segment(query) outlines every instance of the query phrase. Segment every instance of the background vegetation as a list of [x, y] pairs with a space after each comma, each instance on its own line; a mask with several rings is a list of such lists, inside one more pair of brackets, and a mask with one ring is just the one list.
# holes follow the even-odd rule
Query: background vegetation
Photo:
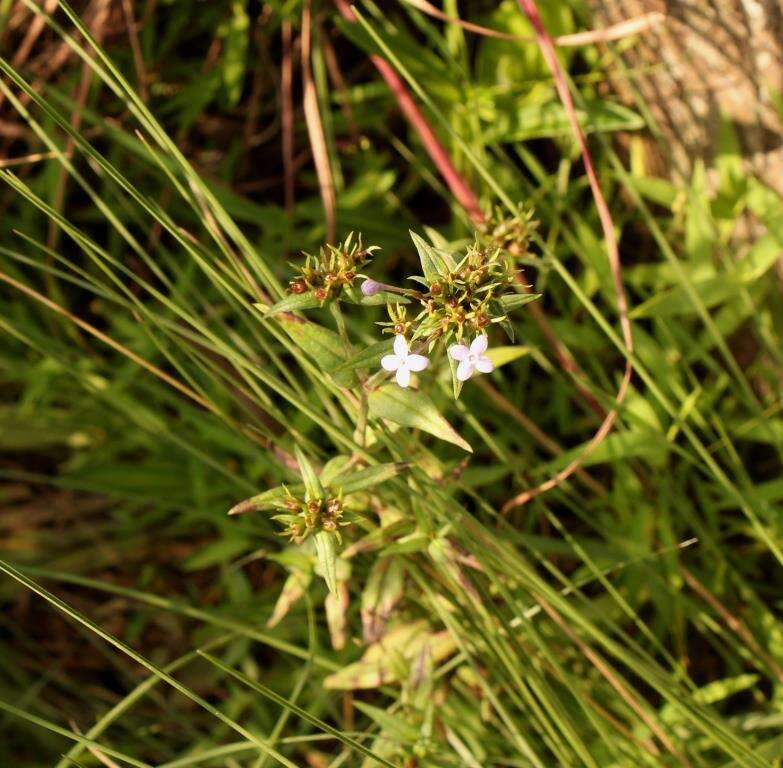
[[[564, 766], [769, 766], [782, 756], [783, 628], [781, 621], [781, 274], [783, 204], [778, 195], [746, 171], [732, 125], [724, 122], [717, 156], [682, 182], [650, 173], [651, 157], [665, 167], [667, 152], [644, 100], [621, 103], [606, 83], [620, 78], [632, 94], [642, 71], [628, 69], [621, 54], [643, 35], [559, 48], [618, 236], [635, 343], [627, 356], [605, 242], [580, 153], [532, 27], [515, 2], [460, 4], [462, 17], [520, 39], [491, 38], [435, 17], [423, 2], [332, 4], [95, 0], [77, 6], [2, 1], [0, 307], [0, 477], [0, 764], [11, 766]], [[370, 416], [367, 444], [357, 437], [358, 399], [320, 358], [257, 308], [279, 299], [301, 255], [355, 232], [379, 249], [369, 270], [374, 278], [399, 284], [420, 270], [408, 229], [445, 248], [465, 249], [488, 210], [509, 221], [521, 203], [536, 210], [537, 236], [518, 262], [541, 299], [513, 316], [517, 347], [495, 373], [470, 382], [455, 402], [448, 377], [421, 379], [433, 411], [411, 428]], [[396, 463], [395, 476], [359, 490], [336, 568], [338, 598], [330, 596], [311, 547], [288, 544], [268, 512], [226, 515], [242, 499], [299, 479], [298, 449], [320, 472]], [[613, 430], [564, 484], [521, 505], [512, 501], [580, 456], [614, 402], [628, 355], [634, 376]], [[594, 27], [586, 7], [576, 1], [540, 4], [550, 34], [565, 35]], [[380, 340], [381, 307], [347, 307], [346, 331], [357, 350]], [[460, 177], [447, 179], [433, 159], [425, 128], [432, 128]], [[316, 327], [335, 328], [328, 309], [307, 313]], [[427, 123], [405, 118], [407, 93]]]

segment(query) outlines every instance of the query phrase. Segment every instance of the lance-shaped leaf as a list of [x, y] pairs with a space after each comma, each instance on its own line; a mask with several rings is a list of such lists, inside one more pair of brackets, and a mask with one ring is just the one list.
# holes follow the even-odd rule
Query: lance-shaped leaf
[[351, 386], [357, 382], [352, 371], [336, 372], [346, 361], [347, 357], [344, 344], [337, 333], [320, 325], [290, 314], [279, 314], [277, 319], [281, 326], [297, 346], [306, 354], [324, 371], [332, 375], [335, 382], [339, 386]]
[[324, 498], [325, 494], [324, 490], [318, 475], [307, 458], [298, 445], [294, 445], [294, 450], [300, 469], [305, 488], [306, 498], [307, 500]]
[[383, 356], [392, 352], [393, 339], [387, 339], [382, 341], [374, 343], [360, 351], [354, 356], [341, 365], [334, 373], [337, 374], [361, 368], [376, 368], [380, 366], [380, 361]]
[[541, 297], [541, 294], [535, 294], [515, 293], [513, 294], [507, 294], [499, 297], [497, 300], [504, 312], [511, 312]]
[[455, 268], [455, 264], [450, 254], [434, 247], [430, 245], [414, 232], [410, 232], [411, 237], [419, 255], [423, 274], [430, 283], [435, 282], [446, 276]]
[[304, 594], [311, 580], [311, 574], [297, 569], [289, 575], [284, 584], [274, 608], [272, 614], [266, 623], [267, 628], [272, 628], [278, 624], [291, 608]]
[[285, 297], [267, 309], [265, 305], [261, 304], [254, 304], [254, 306], [264, 312], [264, 319], [270, 318], [278, 314], [286, 312], [292, 312], [319, 307], [322, 303], [310, 292], [300, 294], [293, 294]]
[[325, 581], [331, 594], [338, 595], [336, 555], [336, 545], [334, 536], [324, 531], [319, 531], [314, 538], [315, 547], [318, 564], [318, 569]]
[[395, 462], [376, 465], [360, 470], [339, 475], [333, 479], [332, 486], [337, 489], [341, 489], [344, 495], [346, 495], [371, 488], [390, 479], [409, 467], [409, 463], [403, 462]]
[[[286, 487], [279, 486], [252, 497], [237, 504], [229, 510], [229, 515], [234, 515], [241, 514], [252, 511], [271, 510], [275, 510], [281, 508], [287, 496]], [[299, 485], [289, 487], [292, 494], [297, 495], [302, 492], [303, 486]]]
[[342, 650], [345, 646], [347, 641], [348, 627], [347, 613], [349, 605], [349, 590], [345, 581], [339, 581], [338, 586], [338, 595], [331, 592], [326, 597], [324, 606], [332, 647], [336, 650]]
[[502, 366], [520, 358], [530, 353], [530, 347], [521, 346], [506, 346], [492, 347], [486, 350], [485, 354], [492, 362], [496, 369]]
[[401, 388], [393, 384], [388, 384], [370, 392], [368, 399], [369, 413], [373, 417], [386, 419], [399, 425], [423, 430], [441, 439], [454, 444], [471, 453], [472, 447], [462, 438], [439, 412], [432, 400], [423, 392]]
[[361, 615], [364, 641], [368, 643], [375, 642], [383, 636], [387, 622], [394, 608], [403, 597], [404, 589], [404, 568], [402, 560], [398, 558], [380, 558], [376, 562], [371, 571], [362, 593], [361, 604]]
[[456, 643], [448, 631], [433, 633], [429, 631], [425, 620], [399, 626], [390, 631], [378, 642], [371, 644], [358, 662], [349, 665], [327, 677], [324, 682], [325, 688], [344, 690], [368, 689], [407, 679], [411, 666], [419, 660], [422, 653], [429, 654], [432, 659], [436, 663], [446, 658], [456, 650]]

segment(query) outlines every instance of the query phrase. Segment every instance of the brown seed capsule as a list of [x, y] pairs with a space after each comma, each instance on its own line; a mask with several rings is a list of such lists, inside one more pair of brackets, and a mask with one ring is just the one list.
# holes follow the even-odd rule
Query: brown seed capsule
[[322, 503], [322, 499], [315, 499], [307, 502], [307, 508], [309, 512], [313, 513], [317, 512], [321, 509]]
[[430, 286], [430, 292], [433, 296], [437, 296], [442, 294], [443, 290], [442, 284], [435, 283]]
[[320, 301], [324, 301], [328, 298], [329, 294], [328, 288], [317, 288], [314, 292], [314, 297]]
[[294, 294], [300, 294], [304, 293], [308, 289], [304, 281], [300, 279], [290, 281], [289, 286], [290, 292]]

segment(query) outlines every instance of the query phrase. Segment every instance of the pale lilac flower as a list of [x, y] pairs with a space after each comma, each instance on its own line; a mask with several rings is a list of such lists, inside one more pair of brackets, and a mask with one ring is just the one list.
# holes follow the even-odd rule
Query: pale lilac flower
[[364, 296], [374, 296], [383, 290], [384, 286], [379, 281], [367, 278], [361, 285], [361, 291]]
[[394, 354], [385, 355], [381, 360], [381, 365], [384, 370], [391, 372], [396, 372], [396, 383], [403, 388], [409, 387], [411, 372], [419, 372], [427, 368], [429, 364], [428, 358], [422, 355], [410, 353], [408, 343], [403, 335], [396, 335], [393, 346]]
[[456, 378], [463, 382], [469, 379], [475, 371], [482, 373], [489, 373], [494, 370], [494, 366], [490, 359], [485, 355], [488, 345], [488, 337], [484, 334], [475, 337], [469, 347], [463, 344], [455, 344], [449, 347], [448, 352], [451, 358], [459, 363], [456, 373]]

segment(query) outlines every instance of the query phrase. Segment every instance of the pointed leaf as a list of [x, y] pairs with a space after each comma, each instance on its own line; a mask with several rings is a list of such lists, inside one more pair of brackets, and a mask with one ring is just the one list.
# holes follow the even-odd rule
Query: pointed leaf
[[501, 306], [504, 312], [511, 312], [541, 297], [541, 294], [534, 294], [516, 293], [514, 294], [507, 294], [499, 297], [498, 302]]
[[397, 462], [376, 465], [365, 469], [352, 472], [343, 476], [338, 476], [334, 478], [331, 484], [334, 488], [339, 488], [346, 495], [378, 485], [397, 475], [411, 465], [405, 462]]
[[435, 282], [448, 275], [455, 265], [449, 254], [430, 245], [414, 232], [410, 232], [411, 237], [419, 255], [423, 274], [430, 283]]
[[343, 372], [361, 368], [378, 368], [380, 365], [380, 361], [383, 356], [392, 352], [393, 339], [389, 338], [375, 343], [367, 347], [360, 351], [353, 357], [336, 369], [335, 374], [339, 374]]
[[315, 548], [321, 574], [324, 578], [331, 594], [338, 595], [336, 568], [336, 545], [334, 536], [324, 531], [320, 531], [314, 536]]
[[336, 372], [346, 361], [347, 357], [344, 345], [338, 334], [320, 325], [290, 314], [279, 314], [277, 320], [295, 344], [317, 364], [322, 370], [333, 375], [333, 379], [338, 386], [353, 386], [356, 382], [355, 375], [350, 371]]
[[306, 309], [316, 308], [321, 306], [321, 302], [315, 298], [311, 291], [303, 294], [292, 294], [285, 297], [267, 309], [265, 304], [255, 303], [254, 306], [264, 312], [264, 319], [270, 318], [275, 315], [286, 312], [293, 312]]
[[471, 453], [472, 447], [462, 438], [439, 412], [432, 400], [423, 392], [401, 388], [394, 384], [387, 384], [371, 392], [368, 398], [370, 416], [386, 419], [402, 426], [420, 429], [448, 442], [452, 443]]
[[317, 474], [309, 461], [298, 445], [294, 445], [294, 450], [300, 469], [305, 488], [307, 500], [324, 498], [324, 490]]

